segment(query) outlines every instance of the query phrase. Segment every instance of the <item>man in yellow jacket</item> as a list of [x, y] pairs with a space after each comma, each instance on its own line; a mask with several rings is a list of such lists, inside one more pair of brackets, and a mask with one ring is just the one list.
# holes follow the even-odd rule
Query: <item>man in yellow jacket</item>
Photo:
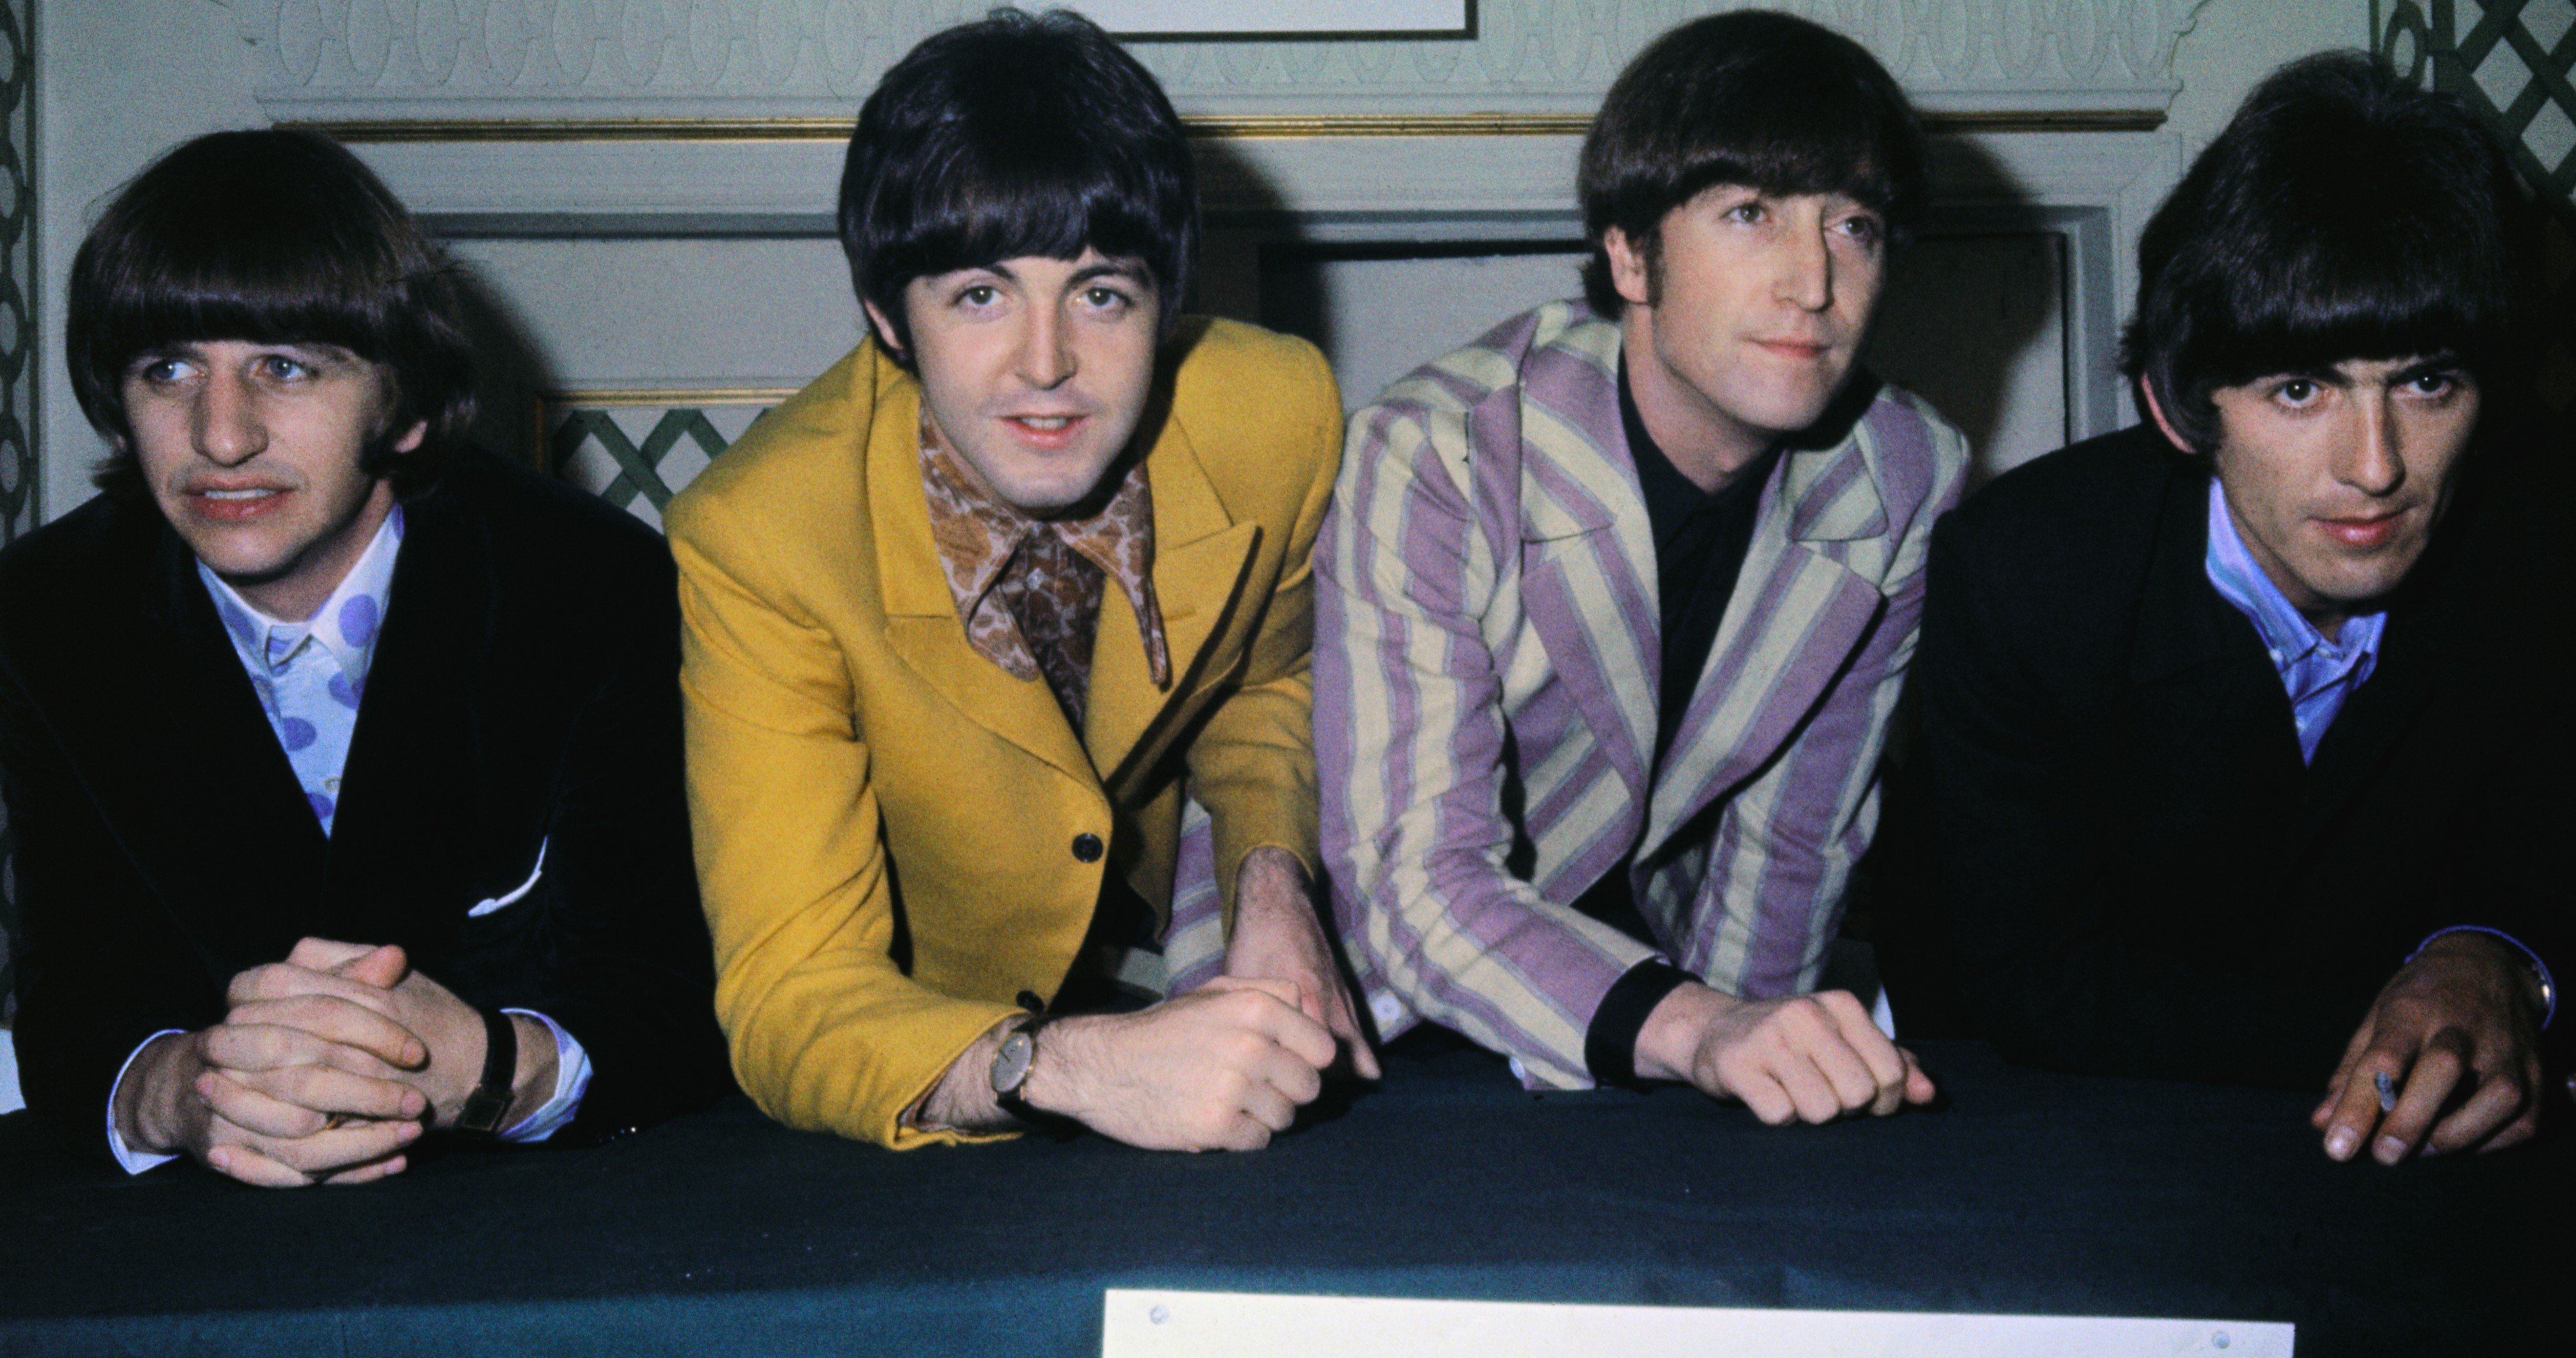
[[755, 427], [673, 504], [667, 521], [681, 576], [690, 797], [701, 883], [717, 949], [719, 1013], [742, 1086], [778, 1120], [905, 1148], [1068, 1119], [1141, 1147], [1254, 1148], [1288, 1125], [1344, 1044], [1361, 1075], [1376, 1075], [1313, 902], [1317, 831], [1310, 729], [1311, 548], [1335, 477], [1341, 409], [1329, 370], [1311, 345], [1238, 324], [1178, 319], [1198, 230], [1194, 173], [1178, 121], [1153, 78], [1087, 20], [1004, 12], [930, 38], [891, 70], [863, 108], [844, 169], [839, 223], [874, 337]]

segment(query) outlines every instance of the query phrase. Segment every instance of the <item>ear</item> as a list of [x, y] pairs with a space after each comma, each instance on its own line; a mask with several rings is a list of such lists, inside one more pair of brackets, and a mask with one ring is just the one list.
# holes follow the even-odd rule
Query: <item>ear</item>
[[394, 451], [399, 454], [405, 454], [417, 450], [425, 440], [427, 429], [426, 421], [417, 421], [404, 433], [394, 446]]
[[874, 335], [881, 347], [891, 356], [900, 359], [904, 353], [894, 340], [895, 331], [885, 315], [874, 301], [863, 300], [862, 305], [870, 321]]
[[2141, 376], [2137, 381], [2137, 387], [2152, 420], [2167, 439], [2178, 449], [2187, 454], [2196, 453], [2196, 449], [2181, 436], [2161, 407], [2152, 382]]
[[1627, 305], [1640, 307], [1649, 306], [1652, 288], [1646, 255], [1621, 227], [1614, 226], [1604, 229], [1602, 244], [1610, 266], [1613, 288]]

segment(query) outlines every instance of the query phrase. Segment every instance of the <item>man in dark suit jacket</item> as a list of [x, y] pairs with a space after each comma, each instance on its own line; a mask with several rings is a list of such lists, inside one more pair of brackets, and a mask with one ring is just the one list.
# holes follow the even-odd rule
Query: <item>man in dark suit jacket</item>
[[2539, 660], [2563, 629], [2570, 589], [2533, 516], [2567, 507], [2528, 488], [2533, 459], [2504, 429], [2523, 300], [2517, 200], [2507, 164], [2462, 108], [2339, 54], [2298, 62], [2262, 85], [2158, 213], [2142, 241], [2142, 296], [2125, 358], [2151, 423], [2058, 453], [1998, 479], [1936, 530], [1920, 669], [1946, 945], [1970, 1011], [2010, 1058], [2073, 1070], [2328, 1087], [2314, 1119], [2335, 1159], [2504, 1146], [2533, 1132], [2563, 885], [2552, 872], [2568, 809], [2563, 674]]
[[81, 405], [115, 449], [97, 498], [0, 555], [0, 740], [24, 921], [18, 1042], [29, 1107], [139, 1171], [181, 1154], [255, 1185], [364, 1181], [397, 1171], [424, 1130], [517, 1142], [598, 1140], [709, 1101], [726, 1086], [682, 792], [675, 572], [651, 532], [589, 498], [459, 445], [472, 408], [456, 288], [400, 206], [349, 153], [314, 136], [246, 131], [197, 139], [145, 171], [108, 209], [73, 264], [67, 349]]

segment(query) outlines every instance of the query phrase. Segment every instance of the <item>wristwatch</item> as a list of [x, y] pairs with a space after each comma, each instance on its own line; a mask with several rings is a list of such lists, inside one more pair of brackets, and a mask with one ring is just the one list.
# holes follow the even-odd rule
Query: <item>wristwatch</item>
[[491, 1140], [503, 1130], [501, 1125], [514, 1099], [513, 1084], [517, 1059], [516, 1027], [510, 1016], [492, 1008], [480, 1011], [487, 1033], [487, 1052], [479, 1085], [468, 1097], [449, 1130], [458, 1135], [479, 1140]]
[[994, 1055], [989, 1072], [990, 1084], [998, 1105], [1007, 1113], [1024, 1124], [1051, 1126], [1059, 1124], [1064, 1120], [1028, 1105], [1022, 1094], [1037, 1055], [1037, 1035], [1058, 1016], [1036, 1016], [1021, 1024], [1005, 1037]]

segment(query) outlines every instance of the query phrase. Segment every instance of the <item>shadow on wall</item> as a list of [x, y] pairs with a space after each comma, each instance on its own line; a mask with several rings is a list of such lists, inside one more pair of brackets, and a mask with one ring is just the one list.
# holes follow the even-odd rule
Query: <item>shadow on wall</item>
[[475, 355], [476, 417], [471, 430], [473, 441], [508, 459], [546, 471], [536, 428], [539, 396], [558, 386], [552, 366], [534, 337], [534, 332], [509, 297], [470, 266], [454, 266], [465, 300], [467, 333]]

